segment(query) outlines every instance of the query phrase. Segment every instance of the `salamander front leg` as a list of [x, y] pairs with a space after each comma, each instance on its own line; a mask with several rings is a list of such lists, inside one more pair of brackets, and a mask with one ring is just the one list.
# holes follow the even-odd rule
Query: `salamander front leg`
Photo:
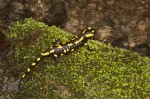
[[28, 77], [24, 77], [26, 78], [21, 78], [19, 82], [19, 90], [21, 90], [25, 87], [24, 86], [26, 83], [28, 79]]
[[60, 38], [59, 38], [54, 42], [51, 44], [55, 46], [58, 45], [59, 45], [61, 41], [60, 42]]
[[58, 63], [62, 62], [61, 61], [61, 59], [59, 58], [54, 58], [54, 61]]
[[53, 54], [53, 58], [55, 62], [59, 63], [60, 61], [60, 56], [56, 54]]
[[94, 49], [90, 48], [88, 44], [86, 43], [84, 44], [87, 50], [90, 51], [94, 51]]

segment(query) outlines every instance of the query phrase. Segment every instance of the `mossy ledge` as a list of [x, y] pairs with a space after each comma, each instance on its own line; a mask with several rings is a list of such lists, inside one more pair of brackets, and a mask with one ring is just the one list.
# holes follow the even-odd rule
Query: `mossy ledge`
[[[115, 48], [109, 45], [104, 44], [98, 41], [90, 40], [88, 43], [94, 51], [89, 51], [84, 47], [73, 53], [69, 55], [61, 57], [61, 62], [59, 63], [54, 62], [54, 60], [47, 58], [43, 61], [38, 64], [36, 69], [33, 72], [23, 91], [20, 93], [24, 99], [28, 98], [33, 99], [37, 98], [38, 99], [43, 98], [47, 99], [52, 98], [75, 98], [84, 99], [82, 98], [91, 99], [95, 98], [100, 99], [107, 99], [111, 98], [116, 99], [134, 99], [139, 98], [144, 99], [148, 99], [149, 95], [150, 83], [150, 59], [146, 57], [142, 57], [135, 53], [123, 49]], [[11, 68], [13, 70], [25, 70], [33, 61], [39, 53], [47, 49], [53, 42], [59, 38], [62, 42], [67, 40], [73, 36], [64, 31], [59, 28], [54, 26], [50, 27], [41, 22], [37, 22], [31, 18], [16, 22], [11, 28], [10, 38], [12, 45], [14, 49], [13, 50], [15, 54], [10, 58], [10, 63], [13, 64]], [[19, 78], [24, 72], [19, 72]]]

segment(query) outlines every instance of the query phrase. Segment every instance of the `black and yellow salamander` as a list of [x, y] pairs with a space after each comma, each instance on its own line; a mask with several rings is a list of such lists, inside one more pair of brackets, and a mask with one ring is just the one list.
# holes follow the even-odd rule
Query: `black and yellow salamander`
[[95, 29], [94, 29], [90, 27], [89, 27], [85, 29], [84, 29], [81, 34], [80, 36], [76, 36], [67, 42], [64, 42], [62, 43], [58, 40], [47, 50], [41, 53], [40, 53], [39, 57], [37, 57], [35, 61], [31, 63], [29, 67], [26, 70], [26, 71], [21, 77], [19, 84], [19, 89], [22, 89], [23, 86], [29, 76], [29, 75], [38, 63], [43, 59], [47, 57], [51, 57], [53, 59], [57, 61], [59, 57], [67, 54], [71, 53], [76, 50], [83, 46], [88, 45], [86, 44], [88, 40], [88, 39], [92, 39], [94, 37], [95, 33]]

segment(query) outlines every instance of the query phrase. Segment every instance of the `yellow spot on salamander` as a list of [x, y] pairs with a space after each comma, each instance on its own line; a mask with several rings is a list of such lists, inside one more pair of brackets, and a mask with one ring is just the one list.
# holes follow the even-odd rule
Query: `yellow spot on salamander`
[[91, 28], [92, 27], [88, 27], [89, 31]]
[[71, 51], [74, 51], [74, 49], [71, 49]]
[[80, 41], [76, 41], [75, 44], [78, 44], [79, 42]]
[[66, 53], [66, 50], [64, 50], [64, 53]]
[[87, 29], [86, 29], [82, 31], [83, 35]]
[[27, 68], [27, 72], [30, 72], [30, 68]]
[[69, 50], [70, 49], [67, 49], [67, 53]]
[[25, 76], [25, 74], [23, 74], [22, 77], [23, 79]]
[[58, 45], [58, 48], [62, 48], [62, 46], [60, 45]]
[[40, 61], [41, 59], [42, 58], [37, 58], [37, 61]]
[[78, 38], [77, 34], [75, 37], [76, 38]]
[[84, 36], [88, 38], [89, 37], [93, 37], [95, 35], [93, 34], [87, 34]]
[[54, 53], [54, 49], [53, 49], [49, 51], [51, 52], [49, 53]]
[[68, 46], [72, 46], [74, 44], [70, 43], [69, 42]]
[[61, 56], [63, 55], [65, 54], [61, 54]]
[[66, 41], [69, 42], [70, 42], [70, 40]]
[[94, 31], [96, 30], [92, 30], [92, 33], [96, 32]]
[[55, 55], [54, 53], [54, 57], [57, 57], [56, 53]]
[[30, 64], [33, 66], [37, 65], [36, 64], [35, 62]]
[[75, 38], [70, 39], [73, 40], [75, 40]]
[[67, 43], [65, 42], [61, 43], [63, 44]]
[[79, 40], [80, 43], [83, 39], [83, 38], [82, 36]]
[[46, 53], [41, 53], [42, 56], [46, 56], [50, 54], [49, 52], [44, 52]]
[[83, 44], [86, 46], [87, 44], [88, 43]]

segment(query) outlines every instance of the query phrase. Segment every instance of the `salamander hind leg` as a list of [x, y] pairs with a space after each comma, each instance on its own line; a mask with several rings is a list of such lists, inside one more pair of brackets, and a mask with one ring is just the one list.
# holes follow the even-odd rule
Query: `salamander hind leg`
[[57, 46], [55, 45], [59, 45], [61, 41], [59, 37], [57, 40], [52, 43], [52, 45]]
[[19, 82], [19, 87], [18, 85], [19, 90], [22, 90], [24, 87], [27, 81], [28, 77], [24, 78], [21, 78]]

